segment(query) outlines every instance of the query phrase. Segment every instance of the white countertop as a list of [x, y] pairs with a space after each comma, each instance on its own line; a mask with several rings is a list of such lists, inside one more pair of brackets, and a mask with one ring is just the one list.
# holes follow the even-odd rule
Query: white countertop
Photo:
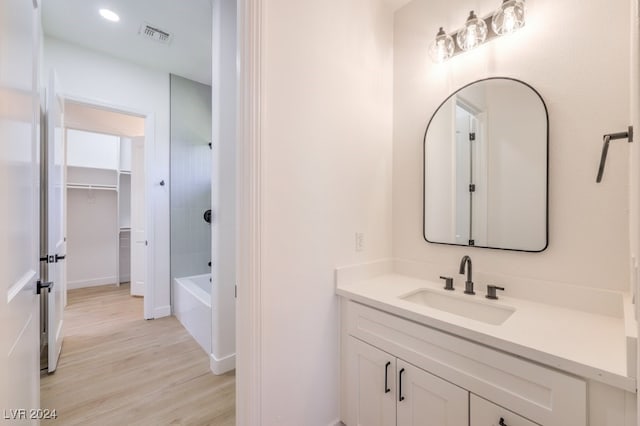
[[[595, 380], [629, 391], [636, 392], [636, 378], [627, 377], [627, 343], [624, 318], [593, 313], [519, 299], [498, 294], [499, 300], [487, 300], [484, 292], [476, 290], [476, 296], [465, 295], [459, 287], [454, 292], [442, 291], [442, 284], [392, 273], [345, 283], [337, 282], [337, 294], [346, 298], [431, 327], [582, 377]], [[488, 324], [404, 300], [399, 298], [420, 289], [438, 291], [454, 297], [471, 298], [481, 303], [496, 304], [515, 308], [515, 312], [501, 325]], [[620, 293], [620, 303], [630, 303], [628, 297]]]

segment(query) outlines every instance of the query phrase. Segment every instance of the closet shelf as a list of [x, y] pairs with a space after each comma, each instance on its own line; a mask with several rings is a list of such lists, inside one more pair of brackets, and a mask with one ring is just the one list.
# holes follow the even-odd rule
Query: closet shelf
[[95, 171], [99, 171], [115, 173], [119, 170], [115, 168], [98, 167], [78, 165], [69, 164], [68, 163], [67, 168], [83, 170]]
[[108, 190], [117, 191], [117, 186], [115, 185], [108, 185], [88, 184], [72, 183], [68, 183], [67, 185], [67, 189], [79, 189], [102, 190]]
[[120, 227], [120, 232], [130, 232], [131, 230], [131, 228], [129, 227]]
[[119, 173], [125, 175], [131, 175], [131, 171], [124, 170], [120, 170]]

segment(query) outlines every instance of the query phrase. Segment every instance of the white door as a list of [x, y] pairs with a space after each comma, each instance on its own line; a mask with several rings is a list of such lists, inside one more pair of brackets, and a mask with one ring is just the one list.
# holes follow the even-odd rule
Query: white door
[[465, 109], [459, 105], [456, 105], [455, 134], [456, 134], [455, 153], [455, 165], [454, 169], [455, 173], [455, 241], [457, 244], [468, 245], [469, 241], [472, 237], [471, 220], [472, 207], [471, 200], [471, 195], [469, 188], [472, 181], [471, 169], [472, 149], [470, 122], [471, 114]]
[[131, 165], [131, 291], [131, 296], [144, 296], [147, 272], [147, 257], [148, 241], [146, 233], [146, 179], [145, 175], [146, 171], [144, 149], [144, 137], [140, 137], [132, 139]]
[[65, 198], [64, 175], [65, 162], [64, 129], [63, 123], [64, 115], [64, 102], [55, 71], [51, 71], [47, 93], [47, 146], [46, 150], [47, 164], [47, 252], [49, 257], [48, 266], [48, 281], [54, 283], [49, 291], [47, 309], [48, 359], [48, 372], [55, 371], [62, 346], [63, 331], [64, 294], [66, 289], [64, 264], [66, 256], [66, 245], [64, 233], [63, 218]]
[[347, 425], [352, 426], [391, 426], [396, 424], [396, 384], [395, 380], [396, 358], [391, 355], [353, 337], [348, 337], [347, 362], [348, 367], [347, 377], [348, 382], [347, 395]]
[[401, 360], [397, 360], [397, 378], [398, 382], [397, 403], [397, 426], [415, 426], [427, 424], [431, 426], [469, 426], [469, 392]]
[[1, 0], [0, 5], [0, 97], [0, 286], [1, 291], [0, 304], [0, 402], [7, 424], [28, 424], [29, 409], [39, 407], [39, 298], [36, 293], [39, 270], [40, 239], [39, 234], [39, 174], [39, 127], [40, 117], [37, 54], [39, 50], [37, 43], [39, 28], [35, 3], [31, 0]]

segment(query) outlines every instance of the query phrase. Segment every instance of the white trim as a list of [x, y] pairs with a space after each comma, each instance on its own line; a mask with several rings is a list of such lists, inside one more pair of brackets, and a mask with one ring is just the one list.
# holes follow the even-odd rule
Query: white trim
[[237, 289], [236, 324], [236, 354], [237, 358], [236, 385], [236, 424], [257, 426], [261, 424], [262, 361], [261, 340], [262, 335], [261, 320], [262, 316], [261, 295], [261, 222], [262, 213], [261, 192], [261, 36], [263, 22], [262, 7], [262, 0], [238, 0], [238, 87], [237, 190], [237, 258], [236, 267]]
[[236, 365], [236, 357], [235, 353], [224, 357], [220, 359], [217, 359], [214, 354], [210, 354], [210, 368], [212, 372], [216, 375], [221, 375], [226, 373], [234, 369]]
[[156, 319], [171, 316], [171, 305], [164, 305], [166, 306], [156, 307], [153, 311], [153, 318]]
[[[153, 202], [155, 198], [153, 192], [153, 185], [156, 180], [156, 172], [154, 166], [154, 162], [156, 146], [155, 123], [155, 114], [124, 106], [113, 104], [107, 101], [66, 94], [62, 94], [66, 101], [88, 105], [115, 112], [138, 116], [145, 119], [145, 139], [144, 143], [146, 200], [145, 204], [146, 214], [146, 234], [148, 243], [147, 260], [147, 273], [144, 296], [144, 319], [150, 319], [163, 317], [167, 307], [159, 307], [154, 309], [154, 305], [157, 281], [155, 275], [155, 261], [156, 249], [154, 244], [155, 240], [155, 227]], [[155, 311], [163, 313], [159, 316], [155, 315]]]
[[113, 275], [114, 276], [109, 276], [91, 279], [85, 280], [67, 281], [67, 290], [82, 288], [109, 285], [116, 285], [117, 276]]
[[92, 106], [107, 110], [111, 112], [122, 113], [129, 115], [134, 115], [144, 119], [151, 114], [141, 110], [111, 103], [103, 100], [90, 98], [62, 93], [62, 95], [66, 101]]
[[[156, 231], [155, 227], [154, 214], [155, 209], [154, 202], [157, 198], [154, 194], [153, 189], [157, 180], [154, 162], [156, 145], [155, 124], [155, 113], [148, 113], [145, 119], [144, 152], [145, 174], [145, 197], [146, 237], [148, 242], [147, 257], [146, 261], [147, 271], [144, 287], [144, 319], [159, 318], [166, 316], [171, 315], [171, 306], [165, 307], [155, 307], [155, 301], [156, 287], [159, 281], [155, 276], [155, 266], [157, 249], [155, 245], [155, 235]], [[155, 311], [165, 312], [169, 312], [165, 315], [157, 315]], [[151, 316], [152, 311], [154, 312], [153, 316]]]

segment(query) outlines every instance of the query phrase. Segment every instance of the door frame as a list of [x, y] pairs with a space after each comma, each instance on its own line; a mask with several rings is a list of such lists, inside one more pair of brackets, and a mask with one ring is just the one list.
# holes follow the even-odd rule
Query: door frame
[[236, 276], [237, 287], [236, 318], [236, 425], [261, 425], [262, 363], [262, 304], [261, 300], [262, 260], [261, 250], [262, 230], [262, 103], [262, 30], [264, 26], [263, 0], [237, 0], [237, 31], [238, 83], [236, 177], [237, 181]]
[[[155, 170], [153, 160], [156, 148], [155, 143], [155, 114], [152, 112], [147, 112], [125, 106], [117, 105], [94, 99], [63, 93], [65, 100], [113, 112], [136, 116], [144, 118], [145, 124], [144, 158], [146, 179], [145, 184], [145, 192], [146, 200], [145, 209], [147, 242], [148, 240], [147, 267], [146, 282], [144, 294], [144, 319], [154, 319], [154, 305], [157, 281], [155, 279], [155, 224], [153, 214], [153, 185], [155, 174]], [[66, 206], [65, 208], [65, 221], [66, 219]]]

